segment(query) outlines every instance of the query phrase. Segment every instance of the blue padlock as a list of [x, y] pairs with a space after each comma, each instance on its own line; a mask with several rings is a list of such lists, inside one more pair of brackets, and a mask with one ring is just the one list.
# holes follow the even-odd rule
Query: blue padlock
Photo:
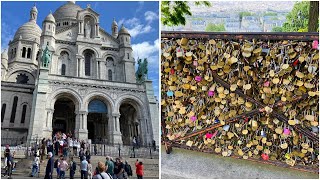
[[173, 91], [168, 91], [167, 94], [167, 96], [170, 96], [168, 97], [173, 96]]

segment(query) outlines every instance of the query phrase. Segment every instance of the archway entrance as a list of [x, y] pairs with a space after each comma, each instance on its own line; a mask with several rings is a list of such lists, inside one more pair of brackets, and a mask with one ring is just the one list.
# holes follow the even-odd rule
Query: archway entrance
[[53, 121], [52, 125], [53, 129], [53, 134], [60, 131], [60, 132], [65, 133], [70, 133], [74, 134], [75, 124], [75, 116], [76, 118], [75, 111], [75, 106], [74, 102], [70, 99], [65, 97], [61, 97], [63, 98], [60, 98], [56, 101], [54, 106]]
[[108, 138], [107, 134], [108, 128], [108, 114], [107, 107], [104, 102], [101, 101], [97, 99], [93, 99], [95, 100], [90, 101], [88, 108], [87, 124], [88, 132], [88, 139], [91, 139], [92, 143], [103, 143], [108, 142]]
[[120, 124], [120, 129], [122, 136], [122, 140], [124, 145], [132, 145], [133, 136], [134, 138], [135, 136], [137, 141], [141, 146], [141, 135], [140, 124], [137, 118], [137, 112], [136, 110], [131, 104], [127, 103], [123, 103], [120, 107], [120, 120], [119, 118]]

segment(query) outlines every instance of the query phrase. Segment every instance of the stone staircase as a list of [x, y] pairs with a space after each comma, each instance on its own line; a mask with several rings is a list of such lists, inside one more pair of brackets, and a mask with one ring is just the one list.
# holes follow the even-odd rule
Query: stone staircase
[[[149, 179], [159, 179], [159, 159], [138, 158], [138, 159], [144, 163], [144, 178]], [[13, 178], [17, 177], [22, 178], [27, 178], [31, 175], [31, 170], [32, 158], [28, 158], [24, 159], [20, 159], [18, 160], [16, 168], [12, 176]], [[131, 179], [136, 179], [136, 175], [135, 173], [136, 169], [135, 164], [137, 158], [135, 158], [123, 157], [123, 161], [126, 161], [125, 160], [130, 164], [132, 168], [133, 176], [129, 177]], [[94, 170], [97, 165], [99, 161], [105, 162], [106, 161], [105, 156], [92, 156], [91, 158], [91, 162], [93, 166]], [[45, 174], [45, 167], [47, 162], [47, 158], [46, 160], [40, 164], [40, 172], [39, 177], [33, 177], [36, 178], [43, 179]], [[77, 170], [75, 176], [76, 179], [80, 179], [80, 171], [79, 173], [80, 165], [79, 167], [80, 161], [78, 157], [75, 158], [75, 159], [77, 163]], [[66, 174], [66, 178], [69, 178], [69, 170]], [[56, 170], [53, 177], [56, 178]], [[114, 158], [115, 159], [116, 155]]]

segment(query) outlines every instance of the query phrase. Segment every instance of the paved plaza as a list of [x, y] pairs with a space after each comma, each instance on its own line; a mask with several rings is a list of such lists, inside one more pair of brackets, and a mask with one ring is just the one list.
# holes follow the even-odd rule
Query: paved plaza
[[162, 146], [161, 159], [161, 178], [164, 179], [184, 179], [188, 178], [205, 179], [251, 179], [318, 179], [320, 174], [309, 173], [263, 164], [249, 161], [241, 159], [235, 159], [221, 156], [213, 154], [209, 154], [191, 151], [182, 149], [174, 148], [172, 154], [167, 154]]

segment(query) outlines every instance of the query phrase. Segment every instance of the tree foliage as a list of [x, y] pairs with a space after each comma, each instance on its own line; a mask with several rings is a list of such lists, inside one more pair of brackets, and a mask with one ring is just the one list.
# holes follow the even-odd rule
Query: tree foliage
[[283, 32], [283, 28], [279, 26], [274, 27], [272, 28], [272, 32]]
[[210, 32], [221, 32], [226, 31], [224, 24], [216, 24], [211, 23], [207, 24], [205, 31]]
[[[172, 26], [184, 25], [186, 24], [186, 20], [185, 17], [188, 16], [192, 16], [192, 13], [190, 12], [190, 8], [187, 1], [162, 1], [161, 4], [161, 21], [163, 25]], [[211, 6], [211, 3], [207, 1], [194, 1], [195, 5], [200, 6], [198, 5], [203, 5], [209, 7]]]
[[291, 12], [290, 11], [286, 17], [286, 21], [283, 25], [282, 27], [284, 32], [307, 32], [308, 30], [309, 9], [310, 3], [309, 1], [308, 1], [303, 1], [299, 2], [296, 2]]

